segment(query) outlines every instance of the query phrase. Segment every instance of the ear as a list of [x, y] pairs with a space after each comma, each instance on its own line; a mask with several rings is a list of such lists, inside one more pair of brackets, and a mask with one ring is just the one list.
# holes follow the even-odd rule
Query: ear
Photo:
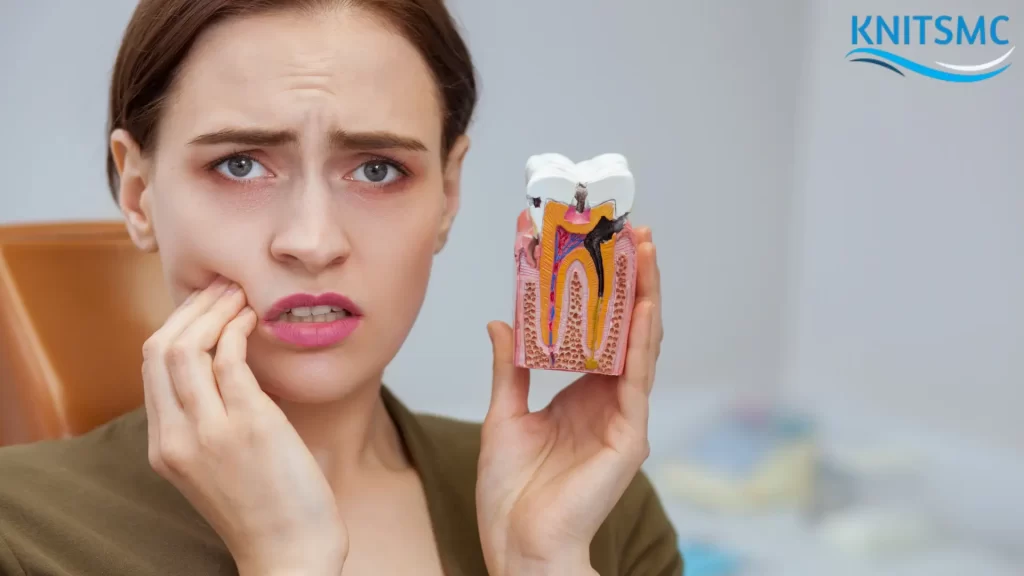
[[110, 136], [110, 148], [119, 176], [118, 202], [130, 236], [138, 248], [147, 252], [157, 251], [157, 245], [153, 227], [151, 201], [149, 189], [150, 163], [143, 155], [139, 146], [133, 137], [124, 129], [115, 129]]
[[463, 133], [455, 142], [450, 150], [444, 172], [444, 210], [441, 225], [438, 234], [434, 251], [436, 255], [445, 246], [454, 220], [459, 208], [461, 189], [461, 178], [463, 161], [470, 145], [469, 137]]

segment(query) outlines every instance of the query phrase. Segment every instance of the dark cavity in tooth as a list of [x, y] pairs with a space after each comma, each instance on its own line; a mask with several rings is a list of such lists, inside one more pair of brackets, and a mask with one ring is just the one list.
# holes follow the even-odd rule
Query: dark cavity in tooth
[[601, 298], [604, 294], [604, 277], [603, 262], [600, 256], [600, 248], [601, 244], [610, 241], [616, 233], [620, 232], [624, 227], [628, 214], [627, 213], [614, 220], [610, 220], [603, 215], [592, 231], [586, 235], [583, 243], [590, 255], [594, 263], [598, 278], [598, 297]]

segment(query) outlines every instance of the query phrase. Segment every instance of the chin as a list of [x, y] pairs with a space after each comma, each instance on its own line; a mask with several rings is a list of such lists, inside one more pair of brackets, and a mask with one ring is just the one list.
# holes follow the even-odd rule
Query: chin
[[354, 354], [337, 348], [309, 351], [283, 349], [259, 350], [260, 346], [250, 341], [249, 363], [262, 389], [271, 396], [287, 402], [308, 404], [327, 403], [340, 400], [367, 385], [379, 379], [379, 371], [370, 369], [365, 358], [357, 360]]

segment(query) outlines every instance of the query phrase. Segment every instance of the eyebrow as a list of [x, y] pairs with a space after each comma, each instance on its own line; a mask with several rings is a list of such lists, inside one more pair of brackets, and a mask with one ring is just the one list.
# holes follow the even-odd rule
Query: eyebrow
[[414, 138], [406, 137], [391, 133], [378, 131], [364, 132], [350, 132], [339, 130], [332, 132], [330, 139], [331, 146], [338, 149], [357, 150], [392, 149], [403, 149], [413, 151], [427, 151], [426, 144]]
[[[382, 149], [402, 149], [414, 151], [427, 151], [426, 145], [419, 140], [384, 131], [354, 132], [335, 130], [329, 137], [330, 144], [333, 148], [360, 151]], [[191, 140], [190, 144], [196, 145], [233, 144], [250, 146], [271, 147], [294, 143], [298, 141], [298, 135], [293, 131], [283, 130], [279, 131], [258, 129], [225, 129], [201, 135]]]
[[198, 145], [233, 144], [271, 147], [297, 142], [297, 134], [290, 131], [276, 131], [257, 129], [224, 129], [201, 135], [191, 140], [189, 144]]

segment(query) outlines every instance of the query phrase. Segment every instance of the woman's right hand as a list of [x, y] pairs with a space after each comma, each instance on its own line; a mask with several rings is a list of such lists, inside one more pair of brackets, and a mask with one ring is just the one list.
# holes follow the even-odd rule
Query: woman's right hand
[[222, 537], [242, 575], [339, 575], [348, 550], [348, 539], [332, 490], [312, 454], [279, 407], [261, 389], [246, 362], [247, 339], [257, 324], [257, 314], [247, 306], [243, 290], [222, 277], [205, 289], [192, 294], [144, 345], [143, 371], [149, 435], [149, 460], [155, 471], [174, 485]]

